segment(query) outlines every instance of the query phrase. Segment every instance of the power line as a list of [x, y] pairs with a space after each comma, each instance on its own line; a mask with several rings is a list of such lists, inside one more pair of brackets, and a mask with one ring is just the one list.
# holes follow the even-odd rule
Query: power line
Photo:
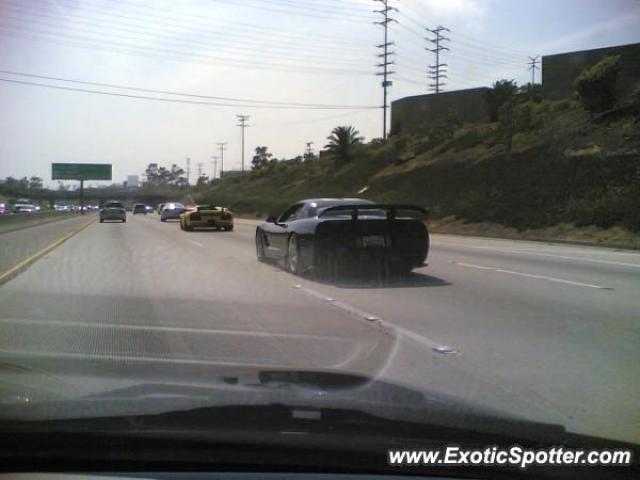
[[242, 144], [242, 156], [241, 169], [243, 173], [244, 171], [245, 149], [245, 128], [250, 127], [245, 123], [251, 118], [247, 115], [236, 115], [239, 122], [238, 126], [241, 128]]
[[442, 35], [442, 32], [450, 32], [449, 28], [442, 27], [440, 25], [434, 29], [425, 28], [426, 30], [435, 36], [432, 38], [426, 38], [436, 46], [432, 49], [426, 46], [426, 49], [434, 53], [436, 59], [435, 64], [428, 66], [428, 78], [435, 82], [429, 86], [436, 94], [440, 93], [441, 85], [445, 85], [441, 80], [447, 78], [447, 64], [440, 62], [440, 51], [449, 51], [449, 48], [442, 45], [442, 42], [451, 40], [449, 38]]
[[[76, 92], [95, 94], [125, 98], [158, 101], [172, 103], [199, 105], [222, 107], [231, 107], [281, 109], [304, 110], [315, 110], [319, 108], [305, 107], [282, 106], [252, 105], [230, 104], [190, 100], [166, 98], [111, 92], [102, 91], [57, 85], [46, 84], [35, 82], [4, 78], [0, 78], [0, 81], [10, 83], [25, 85]], [[369, 109], [379, 107], [366, 107]]]
[[[151, 46], [135, 43], [141, 40], [148, 43], [152, 41], [148, 39], [137, 36], [117, 34], [117, 39], [127, 41], [127, 43], [101, 38], [95, 38], [96, 33], [92, 30], [74, 27], [75, 31], [61, 30], [58, 25], [52, 25], [44, 22], [44, 27], [20, 26], [19, 33], [34, 32], [35, 34], [75, 39], [86, 42], [94, 42], [134, 49], [156, 51], [166, 53], [210, 59], [219, 63], [229, 63], [235, 66], [252, 65], [263, 65], [272, 69], [289, 70], [314, 69], [328, 71], [338, 71], [354, 65], [358, 60], [335, 60], [335, 56], [326, 60], [334, 62], [337, 68], [329, 67], [316, 67], [308, 56], [296, 56], [289, 54], [261, 54], [260, 57], [269, 61], [259, 62], [241, 59], [232, 59], [225, 57], [215, 56], [206, 51], [202, 53], [194, 53], [194, 51], [202, 50], [201, 46], [194, 46], [193, 43], [177, 41], [165, 47], [162, 42], [156, 41]], [[257, 53], [256, 49], [232, 46], [225, 49], [231, 51], [239, 51], [243, 53]], [[175, 50], [176, 45], [181, 48], [186, 46], [187, 50]], [[4, 17], [3, 21], [11, 21], [11, 18]], [[9, 29], [18, 28], [10, 24]], [[74, 34], [76, 30], [80, 35]], [[286, 59], [286, 63], [281, 62]], [[309, 65], [304, 65], [305, 61]]]
[[392, 86], [392, 81], [388, 80], [388, 76], [396, 72], [394, 72], [389, 70], [389, 66], [395, 62], [389, 60], [390, 56], [394, 55], [394, 52], [389, 51], [389, 47], [395, 44], [388, 41], [388, 24], [395, 21], [395, 19], [389, 17], [389, 12], [397, 9], [388, 6], [388, 0], [374, 0], [382, 3], [383, 9], [375, 11], [383, 16], [383, 21], [373, 23], [382, 25], [384, 30], [384, 43], [376, 47], [382, 49], [383, 53], [377, 56], [382, 59], [382, 63], [378, 64], [377, 67], [382, 68], [382, 72], [377, 72], [376, 75], [383, 76], [382, 86], [383, 90], [383, 103], [382, 107], [383, 113], [383, 139], [386, 139], [387, 133], [387, 111], [388, 107], [387, 100], [387, 88]]
[[78, 84], [104, 87], [122, 89], [150, 93], [202, 99], [217, 100], [233, 102], [240, 102], [262, 104], [276, 106], [302, 107], [306, 108], [329, 109], [359, 109], [363, 108], [374, 109], [379, 107], [373, 106], [343, 105], [320, 104], [274, 101], [250, 99], [233, 97], [225, 97], [163, 90], [151, 89], [100, 82], [94, 82], [51, 76], [33, 74], [8, 70], [0, 70], [0, 73], [32, 78]]
[[[249, 0], [257, 3], [283, 5], [283, 8], [287, 8], [286, 13], [291, 13], [296, 14], [295, 8], [301, 9], [304, 12], [308, 12], [322, 14], [327, 14], [331, 18], [336, 16], [336, 10], [323, 8], [316, 3], [301, 5], [299, 1], [281, 0]], [[371, 20], [371, 15], [367, 12], [363, 10], [358, 10], [346, 9], [343, 5], [343, 10], [338, 12], [341, 16], [346, 13], [350, 15], [353, 19], [357, 19], [361, 18], [366, 20]], [[247, 0], [242, 0], [243, 6], [248, 6], [246, 4]], [[230, 0], [224, 0], [227, 2]]]
[[[58, 15], [40, 11], [34, 11], [24, 6], [7, 3], [6, 6], [17, 14], [29, 16], [29, 24], [33, 23], [35, 17], [54, 20], [56, 26], [60, 27], [65, 20], [73, 19], [72, 28], [79, 29], [79, 25], [88, 25], [92, 27], [153, 37], [153, 41], [158, 42], [158, 36], [177, 35], [182, 35], [186, 26], [193, 30], [197, 28], [189, 22], [185, 23], [178, 19], [179, 23], [163, 21], [157, 24], [148, 22], [148, 18], [143, 18], [146, 22], [141, 24], [135, 22], [143, 22], [137, 18], [98, 10], [83, 10], [83, 13], [88, 11], [90, 16], [74, 12], [62, 17]], [[355, 54], [362, 54], [367, 47], [361, 44], [344, 45], [344, 40], [340, 41], [341, 45], [328, 45], [327, 39], [317, 39], [318, 43], [309, 45], [304, 43], [309, 41], [310, 37], [297, 38], [288, 36], [278, 39], [278, 35], [271, 32], [265, 37], [265, 32], [259, 29], [255, 32], [248, 31], [236, 28], [229, 28], [225, 24], [225, 32], [208, 30], [204, 31], [199, 27], [198, 34], [199, 40], [196, 45], [200, 48], [202, 42], [212, 45], [228, 47], [239, 38], [243, 40], [243, 45], [253, 45], [262, 49], [269, 44], [269, 50], [278, 49], [290, 56], [293, 45], [297, 48], [304, 47], [306, 51], [333, 53], [338, 47], [342, 51], [351, 51]], [[175, 43], [186, 43], [178, 39], [171, 39]], [[11, 17], [5, 13], [2, 18], [6, 20]], [[40, 23], [51, 26], [51, 24], [39, 20]], [[233, 35], [233, 42], [229, 43], [230, 35]], [[91, 33], [97, 33], [95, 28], [91, 28]], [[112, 17], [119, 20], [113, 20], [105, 17]], [[192, 46], [194, 42], [186, 42]], [[286, 40], [285, 44], [278, 43]]]
[[[234, 60], [224, 57], [217, 57], [183, 51], [139, 46], [123, 43], [103, 40], [97, 41], [80, 36], [76, 35], [43, 33], [36, 30], [35, 33], [26, 33], [24, 28], [17, 30], [0, 25], [0, 30], [7, 31], [14, 35], [31, 38], [38, 40], [45, 40], [49, 43], [54, 42], [86, 48], [114, 52], [123, 52], [141, 55], [146, 57], [153, 56], [168, 59], [218, 65], [226, 65], [241, 68], [269, 67], [267, 69], [301, 73], [321, 73], [341, 75], [371, 75], [370, 71], [333, 68], [312, 67], [301, 66], [294, 64], [288, 64], [242, 60]], [[60, 40], [60, 38], [71, 38], [71, 41]]]
[[[137, 43], [142, 42], [156, 46], [165, 44], [171, 47], [185, 47], [192, 51], [202, 51], [203, 47], [209, 50], [237, 52], [241, 54], [256, 54], [265, 47], [264, 42], [254, 41], [243, 41], [242, 45], [231, 45], [219, 40], [203, 44], [177, 39], [169, 41], [157, 39], [158, 34], [151, 29], [140, 30], [118, 27], [89, 21], [85, 21], [79, 24], [75, 23], [71, 28], [73, 32], [91, 35], [84, 38], [98, 41], [102, 40], [101, 36], [115, 36], [120, 40], [128, 40]], [[269, 59], [294, 61], [298, 64], [306, 62], [310, 62], [309, 57], [312, 53], [314, 57], [339, 65], [352, 65], [362, 60], [363, 51], [355, 52], [344, 52], [344, 58], [336, 60], [334, 53], [328, 50], [320, 51], [315, 47], [306, 49], [297, 53], [293, 53], [291, 45], [278, 45], [269, 47], [269, 52], [260, 52], [260, 58]], [[23, 18], [10, 15], [4, 15], [1, 20], [7, 23], [27, 21], [30, 30], [50, 32], [54, 34], [71, 31], [69, 29], [63, 29], [59, 23], [51, 23], [38, 18]], [[26, 15], [49, 18], [57, 18], [54, 16], [48, 16], [36, 13], [30, 13]], [[35, 30], [34, 26], [39, 28], [42, 30]], [[96, 24], [98, 28], [91, 26]], [[127, 34], [119, 33], [123, 31]]]

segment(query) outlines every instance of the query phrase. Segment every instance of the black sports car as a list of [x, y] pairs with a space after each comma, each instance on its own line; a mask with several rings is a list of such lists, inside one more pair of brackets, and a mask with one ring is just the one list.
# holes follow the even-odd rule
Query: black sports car
[[348, 266], [357, 267], [374, 265], [384, 267], [388, 272], [397, 274], [408, 273], [414, 268], [422, 266], [427, 258], [430, 240], [425, 221], [427, 213], [422, 207], [407, 205], [383, 205], [360, 199], [308, 199], [295, 204], [278, 217], [270, 217], [256, 230], [256, 248], [257, 258], [262, 261], [268, 259], [282, 260], [290, 272], [297, 274], [313, 271], [322, 275], [336, 273]]

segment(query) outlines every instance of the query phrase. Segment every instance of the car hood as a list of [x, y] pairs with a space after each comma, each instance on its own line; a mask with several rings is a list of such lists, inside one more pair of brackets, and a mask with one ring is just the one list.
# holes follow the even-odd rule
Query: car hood
[[[4, 381], [0, 389], [0, 421], [22, 421], [88, 419], [129, 416], [145, 416], [215, 407], [285, 405], [291, 408], [312, 408], [320, 410], [344, 410], [359, 412], [394, 421], [409, 422], [492, 434], [507, 435], [548, 442], [559, 441], [566, 432], [561, 426], [533, 422], [513, 417], [506, 417], [497, 412], [442, 394], [416, 391], [410, 388], [383, 380], [342, 372], [323, 370], [264, 369], [258, 366], [227, 366], [219, 371], [217, 380], [205, 383], [192, 381], [153, 383], [136, 383], [130, 380], [105, 379], [102, 389], [89, 394], [83, 393], [79, 386], [94, 379], [55, 376], [42, 371], [34, 371], [15, 365], [4, 364], [2, 368], [8, 381]], [[12, 373], [23, 374], [20, 382]]]

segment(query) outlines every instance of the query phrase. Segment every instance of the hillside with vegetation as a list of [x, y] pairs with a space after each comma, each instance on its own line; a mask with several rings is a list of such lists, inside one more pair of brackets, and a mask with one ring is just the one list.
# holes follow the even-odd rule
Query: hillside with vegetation
[[589, 242], [595, 231], [614, 230], [601, 236], [608, 243], [636, 243], [640, 229], [640, 91], [619, 102], [612, 92], [611, 70], [616, 64], [607, 59], [578, 78], [576, 98], [550, 102], [542, 99], [539, 85], [518, 87], [511, 81], [496, 82], [488, 97], [494, 122], [483, 124], [463, 124], [453, 112], [437, 123], [421, 125], [411, 134], [394, 135], [386, 141], [374, 140], [364, 145], [352, 127], [337, 127], [331, 135], [325, 152], [318, 158], [311, 156], [284, 161], [273, 160], [265, 147], [257, 148], [252, 171], [246, 175], [224, 178], [195, 196], [199, 200], [228, 205], [240, 213], [263, 214], [277, 212], [302, 198], [360, 196], [383, 202], [415, 203], [427, 207], [436, 226], [453, 231], [478, 232], [467, 226], [482, 222], [486, 233], [492, 233], [486, 227], [489, 223], [498, 235], [518, 236], [519, 232], [537, 232], [540, 238], [560, 237], [572, 229]]

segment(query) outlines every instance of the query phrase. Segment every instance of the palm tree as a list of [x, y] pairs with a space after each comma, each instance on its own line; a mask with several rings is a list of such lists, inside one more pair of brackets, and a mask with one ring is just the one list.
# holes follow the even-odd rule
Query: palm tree
[[338, 126], [332, 130], [332, 134], [326, 138], [330, 141], [324, 148], [337, 155], [340, 160], [347, 161], [350, 159], [350, 155], [354, 145], [362, 143], [364, 139], [354, 127], [350, 126]]

